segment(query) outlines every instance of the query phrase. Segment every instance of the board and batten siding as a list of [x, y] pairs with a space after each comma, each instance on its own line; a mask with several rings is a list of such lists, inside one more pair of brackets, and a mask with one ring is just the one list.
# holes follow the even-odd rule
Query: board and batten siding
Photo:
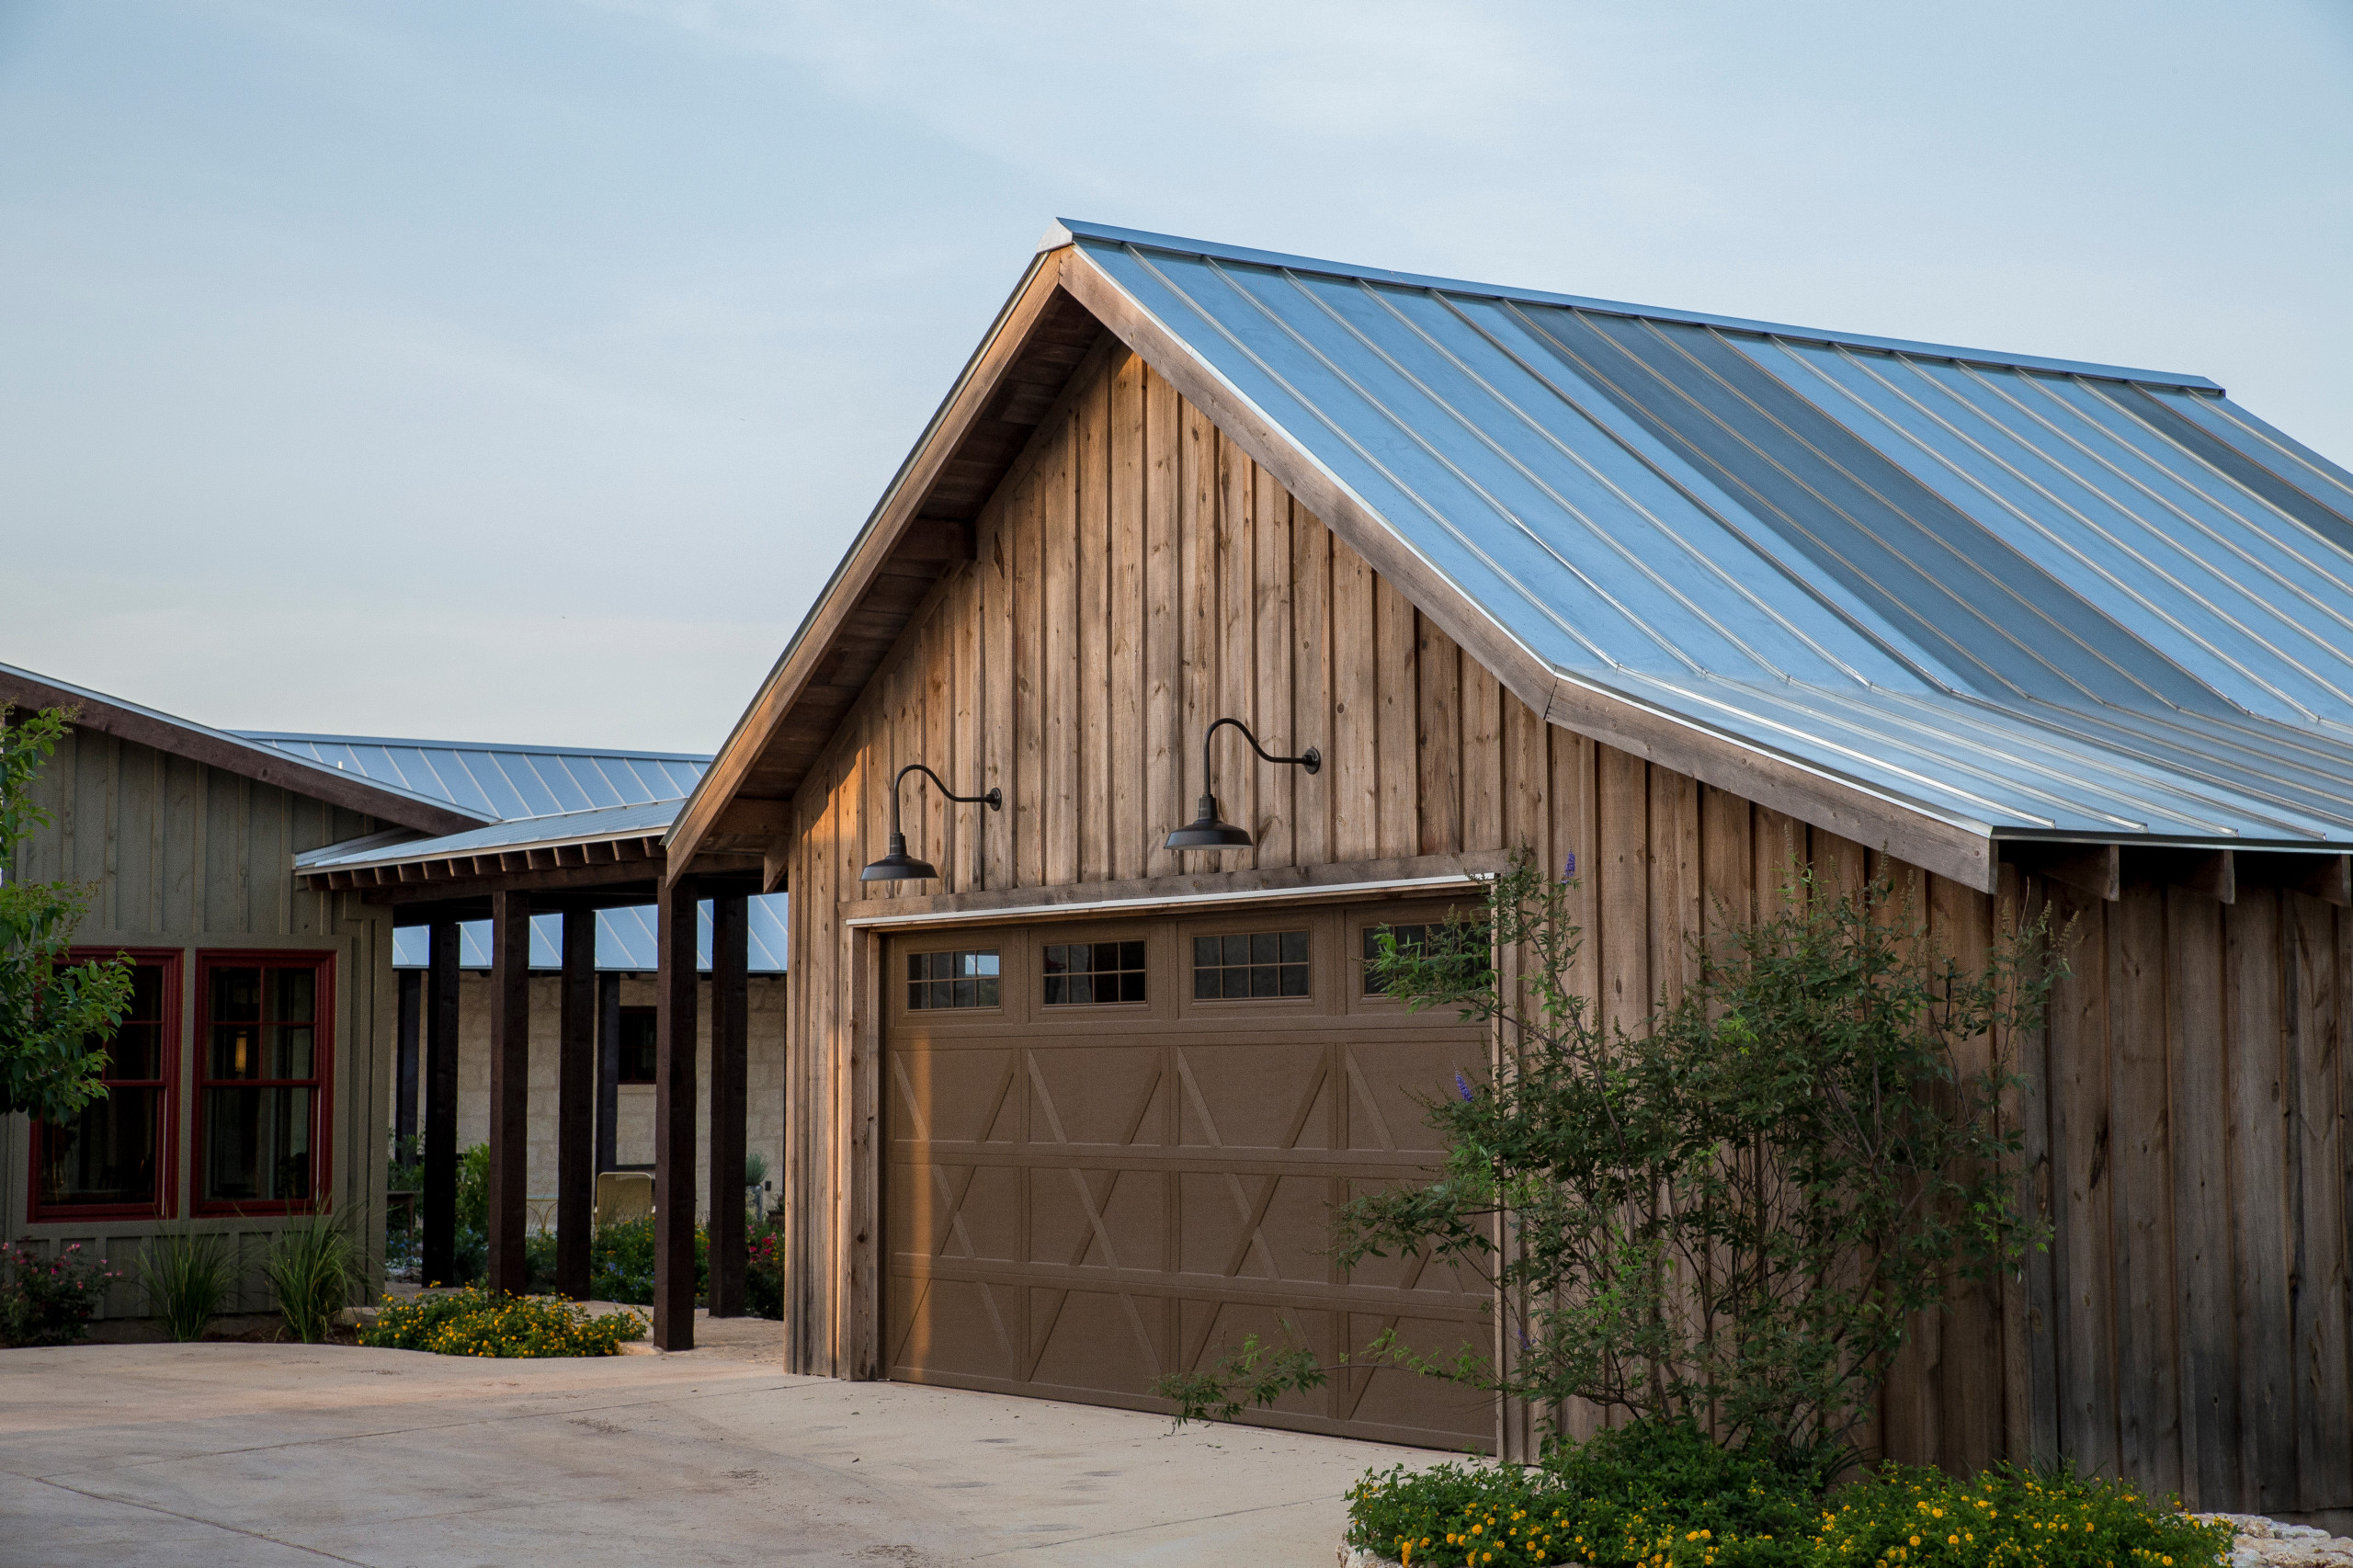
[[[371, 1292], [381, 1284], [381, 1206], [396, 1024], [392, 911], [361, 903], [356, 894], [303, 892], [295, 885], [291, 860], [297, 853], [380, 830], [381, 821], [145, 745], [78, 727], [62, 741], [35, 789], [55, 820], [21, 847], [10, 877], [88, 883], [93, 902], [74, 938], [76, 947], [179, 949], [184, 956], [176, 1096], [176, 1209], [186, 1216], [193, 1196], [195, 961], [203, 950], [282, 949], [335, 953], [330, 1118], [330, 1203], [352, 1218]], [[29, 1221], [29, 1127], [22, 1115], [0, 1121], [0, 1234], [58, 1248], [76, 1241], [128, 1273], [157, 1220]], [[229, 1237], [241, 1268], [233, 1312], [270, 1311], [259, 1265], [279, 1219], [207, 1217], [169, 1222]], [[135, 1283], [109, 1289], [104, 1316], [139, 1316], [147, 1310]]]
[[[1521, 846], [1553, 868], [1577, 858], [1584, 986], [1608, 1018], [1631, 1021], [1684, 980], [1695, 934], [1768, 910], [1800, 861], [1836, 889], [1891, 879], [1964, 963], [1987, 953], [2000, 916], [2066, 893], [2011, 869], [1990, 896], [1543, 721], [1133, 354], [1108, 341], [1086, 363], [978, 519], [975, 557], [936, 585], [799, 791], [788, 871], [794, 984], [788, 1004], [789, 1369], [859, 1378], [878, 1375], [878, 944], [854, 919], [892, 908], [897, 888], [858, 881], [859, 867], [885, 852], [892, 772], [910, 760], [930, 763], [958, 792], [1006, 791], [1003, 812], [948, 804], [917, 777], [904, 795], [908, 851], [938, 865], [945, 898], [1069, 903], [1303, 881], [1376, 881], [1487, 866]], [[1972, 1467], [2063, 1446], [2087, 1462], [2170, 1479], [2183, 1416], [2097, 1431], [2120, 1353], [2157, 1318], [2198, 1325], [2165, 1341], [2177, 1367], [2221, 1353], [2253, 1334], [2313, 1349], [2262, 1374], [2299, 1409], [2295, 1475], [2325, 1476], [2347, 1421], [2343, 1017], [2348, 963], [2344, 913], [2298, 895], [2256, 893], [2179, 915], [2174, 958], [2103, 983], [2103, 997], [2213, 974], [2208, 1001], [2152, 1005], [2169, 1034], [2115, 1033], [2113, 1013], [2059, 1015], [2018, 1065], [2032, 1080], [2018, 1105], [2040, 1202], [2060, 1232], [2050, 1251], [2006, 1288], [1962, 1282], [1945, 1314], [1924, 1316], [1882, 1397], [1875, 1437], [1894, 1458]], [[2161, 1220], [2134, 1209], [2082, 1148], [2084, 1117], [2145, 1113], [2182, 1096], [2203, 1119], [2190, 1144], [2144, 1143], [2137, 1161], [2165, 1176]], [[1263, 766], [1222, 733], [1215, 778], [1226, 817], [1252, 830], [1256, 848], [1210, 858], [1161, 847], [1199, 795], [1203, 729], [1223, 715], [1245, 719], [1272, 753], [1320, 747], [1322, 772]], [[2206, 1506], [2238, 1506], [2260, 1461], [2238, 1414], [2214, 1409], [2198, 1428], [2219, 1456]], [[2129, 1257], [2109, 1244], [2116, 1226], [2147, 1238], [2129, 1266], [2147, 1277], [2149, 1250], [2205, 1225], [2212, 1235], [2154, 1295], [2119, 1289]], [[2262, 1134], [2211, 1116], [2208, 1090], [2271, 1108]], [[2296, 1062], [2297, 1134], [2284, 1131], [2285, 1066], [2231, 1068], [2239, 1038], [2268, 1062]], [[2280, 1203], [2251, 1234], [2234, 1219], [2292, 1189], [2304, 1206], [2291, 1239]], [[2112, 1098], [2119, 1084], [2154, 1049], [2161, 1080]], [[1533, 1424], [1518, 1412], [1500, 1435], [1506, 1451], [1526, 1451]], [[2353, 1506], [2313, 1479], [2296, 1507]], [[2227, 1199], [2191, 1193], [2196, 1183], [2244, 1170]], [[2267, 896], [2294, 906], [2272, 925], [2248, 911]], [[2079, 957], [2072, 1007], [2094, 972]]]

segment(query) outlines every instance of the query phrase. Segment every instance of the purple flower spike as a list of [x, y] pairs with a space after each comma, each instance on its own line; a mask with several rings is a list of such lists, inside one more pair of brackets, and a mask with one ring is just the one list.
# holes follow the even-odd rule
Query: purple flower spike
[[1463, 1102], [1470, 1103], [1473, 1098], [1472, 1088], [1461, 1072], [1458, 1070], [1454, 1074], [1456, 1086]]
[[1563, 881], [1574, 881], [1576, 874], [1576, 854], [1572, 850], [1567, 856], [1564, 867]]

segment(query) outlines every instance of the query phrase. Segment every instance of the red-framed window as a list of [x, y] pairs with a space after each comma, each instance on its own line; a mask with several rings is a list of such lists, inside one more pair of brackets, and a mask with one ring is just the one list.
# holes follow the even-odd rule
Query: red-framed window
[[313, 952], [202, 952], [198, 957], [194, 1182], [195, 1212], [256, 1214], [301, 1212], [325, 1205], [332, 1074], [333, 954]]
[[[69, 1123], [34, 1125], [31, 1142], [30, 1221], [166, 1216], [176, 1210], [176, 1087], [181, 1050], [182, 953], [176, 949], [133, 949], [133, 994], [129, 1014], [107, 1049], [110, 1059], [102, 1077], [108, 1092]], [[119, 949], [74, 949], [68, 956], [74, 963], [113, 959]]]

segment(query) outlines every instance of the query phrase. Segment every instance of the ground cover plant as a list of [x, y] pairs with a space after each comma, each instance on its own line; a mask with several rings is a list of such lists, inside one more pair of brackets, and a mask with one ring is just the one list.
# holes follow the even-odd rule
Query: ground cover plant
[[2229, 1528], [2204, 1525], [2125, 1483], [2002, 1467], [1963, 1483], [1936, 1471], [1892, 1467], [1835, 1488], [1760, 1455], [1722, 1448], [1692, 1426], [1646, 1420], [1551, 1450], [1539, 1467], [1452, 1463], [1415, 1473], [1400, 1469], [1368, 1474], [1351, 1493], [1349, 1542], [1406, 1563], [1505, 1568], [1576, 1562], [1596, 1568], [2219, 1568], [2231, 1551]]
[[472, 1286], [404, 1301], [386, 1297], [373, 1323], [361, 1330], [358, 1338], [363, 1346], [488, 1358], [554, 1358], [617, 1355], [620, 1345], [645, 1337], [643, 1319], [631, 1312], [597, 1314], [552, 1297], [499, 1295]]
[[81, 1244], [73, 1243], [52, 1256], [19, 1243], [0, 1256], [0, 1346], [27, 1346], [73, 1345], [81, 1342], [109, 1283], [126, 1277], [108, 1266], [104, 1259], [85, 1255]]
[[138, 1272], [151, 1313], [160, 1320], [168, 1336], [176, 1342], [196, 1342], [233, 1292], [236, 1270], [222, 1237], [182, 1230], [152, 1236], [142, 1250]]

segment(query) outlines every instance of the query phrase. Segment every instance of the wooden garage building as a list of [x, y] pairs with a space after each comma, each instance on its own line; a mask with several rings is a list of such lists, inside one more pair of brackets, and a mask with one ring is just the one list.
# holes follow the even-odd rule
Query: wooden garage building
[[[1483, 1068], [1490, 1041], [1368, 993], [1360, 960], [1370, 927], [1430, 919], [1521, 845], [1582, 876], [1586, 985], [1620, 1018], [1681, 982], [1692, 933], [1762, 907], [1801, 858], [1842, 886], [1894, 877], [1964, 958], [2014, 912], [2052, 903], [2084, 933], [2018, 1107], [2052, 1246], [2016, 1279], [1919, 1323], [1877, 1427], [1888, 1454], [1957, 1466], [2058, 1453], [2220, 1506], [2321, 1516], [2353, 1509], [2345, 1011], [2353, 982], [2347, 854], [2353, 837], [2353, 479], [2191, 377], [1847, 335], [1420, 278], [1070, 222], [1056, 227], [669, 835], [667, 862], [755, 852], [791, 901], [787, 1152], [789, 1368], [1153, 1407], [1151, 1381], [1287, 1322], [1331, 1356], [1394, 1324], [1434, 1346], [1495, 1333], [1462, 1280], [1415, 1263], [1338, 1275], [1321, 1254], [1330, 1202], [1430, 1168], [1418, 1101]], [[1536, 1423], [1392, 1372], [1356, 1373], [1267, 1417], [1306, 1429], [1526, 1452]], [[888, 847], [895, 773], [918, 761], [992, 811], [908, 778], [904, 835], [936, 881], [860, 881]], [[1256, 846], [1211, 856], [1162, 846], [1211, 787]], [[1202, 778], [1204, 731], [1229, 716], [1279, 756], [1320, 747], [1320, 770], [1262, 763], [1229, 731]]]

